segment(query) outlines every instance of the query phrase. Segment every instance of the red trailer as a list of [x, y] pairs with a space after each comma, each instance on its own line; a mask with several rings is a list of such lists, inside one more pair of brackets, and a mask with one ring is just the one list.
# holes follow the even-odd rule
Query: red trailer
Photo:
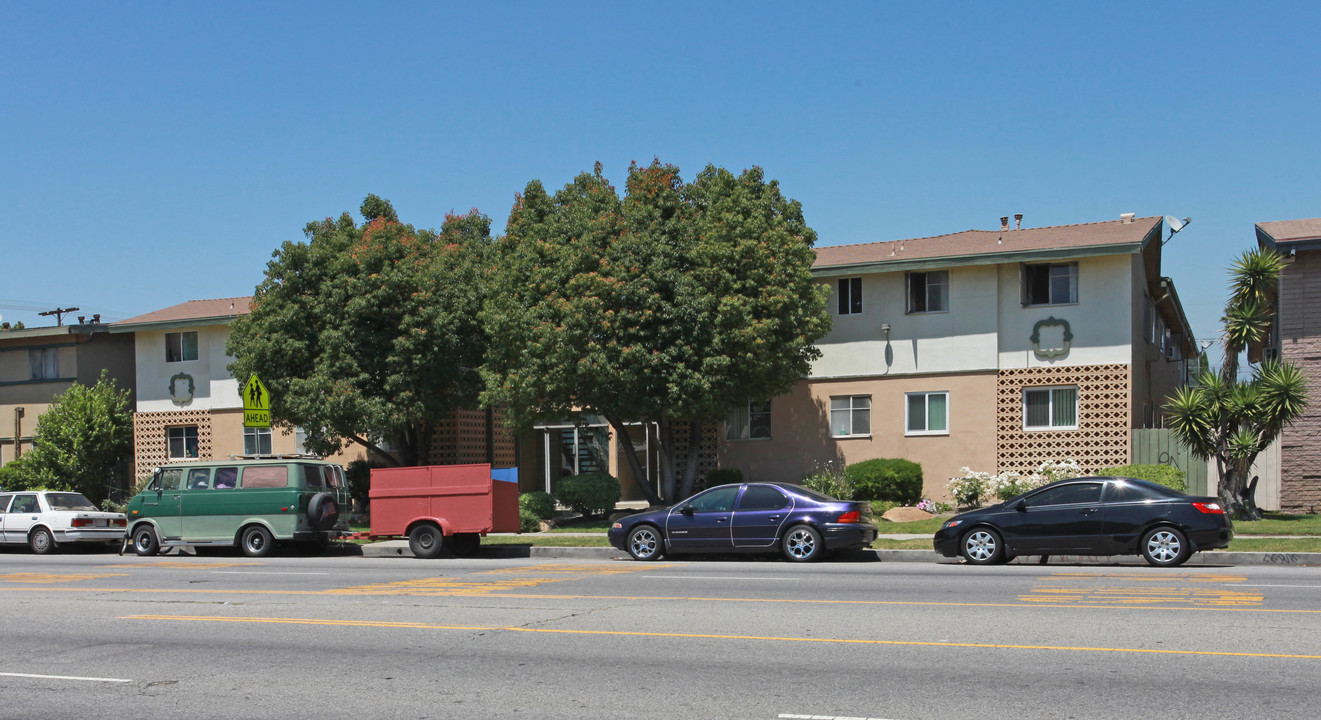
[[408, 536], [411, 551], [419, 558], [436, 558], [444, 545], [457, 555], [469, 554], [480, 545], [480, 537], [492, 532], [520, 532], [520, 524], [516, 468], [492, 470], [489, 464], [382, 468], [372, 469], [369, 494], [372, 538]]

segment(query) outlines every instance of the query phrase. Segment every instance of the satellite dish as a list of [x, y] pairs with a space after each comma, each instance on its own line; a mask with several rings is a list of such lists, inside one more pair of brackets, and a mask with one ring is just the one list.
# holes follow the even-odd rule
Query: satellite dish
[[1190, 219], [1180, 220], [1172, 216], [1165, 216], [1164, 219], [1166, 223], [1174, 233], [1179, 232]]

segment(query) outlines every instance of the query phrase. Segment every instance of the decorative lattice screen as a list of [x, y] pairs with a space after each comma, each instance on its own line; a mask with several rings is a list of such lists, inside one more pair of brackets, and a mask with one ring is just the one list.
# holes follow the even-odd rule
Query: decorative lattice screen
[[134, 430], [135, 478], [140, 479], [149, 475], [152, 469], [170, 461], [168, 456], [167, 429], [171, 427], [196, 426], [198, 430], [198, 454], [200, 459], [212, 459], [212, 429], [211, 412], [207, 410], [182, 410], [178, 411], [134, 413]]
[[[1100, 365], [1096, 366], [1044, 367], [1000, 371], [998, 376], [997, 409], [998, 424], [997, 443], [998, 472], [1029, 472], [1045, 461], [1073, 458], [1087, 474], [1106, 467], [1128, 464], [1130, 448], [1130, 378], [1128, 365]], [[1078, 429], [1066, 431], [1023, 431], [1023, 391], [1026, 387], [1078, 386]]]

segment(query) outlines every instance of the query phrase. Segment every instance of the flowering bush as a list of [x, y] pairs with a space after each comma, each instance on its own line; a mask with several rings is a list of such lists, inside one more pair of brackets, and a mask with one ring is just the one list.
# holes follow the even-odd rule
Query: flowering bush
[[919, 509], [934, 514], [938, 514], [950, 511], [952, 509], [949, 504], [935, 501], [928, 498], [924, 498], [915, 505]]
[[960, 507], [979, 507], [986, 498], [993, 495], [1002, 502], [1054, 481], [1083, 475], [1080, 467], [1072, 458], [1062, 461], [1048, 461], [1041, 463], [1033, 473], [1025, 476], [1014, 472], [1006, 472], [998, 475], [982, 472], [976, 472], [967, 467], [962, 468], [964, 476], [950, 479], [947, 487]]
[[852, 500], [854, 496], [854, 489], [851, 479], [847, 477], [843, 469], [832, 462], [817, 463], [812, 471], [804, 476], [800, 482], [801, 486], [840, 500]]

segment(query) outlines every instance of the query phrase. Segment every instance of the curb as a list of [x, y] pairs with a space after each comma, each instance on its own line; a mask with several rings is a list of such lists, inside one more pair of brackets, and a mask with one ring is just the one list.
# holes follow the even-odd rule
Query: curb
[[[482, 545], [475, 555], [484, 558], [562, 558], [598, 560], [627, 560], [629, 555], [612, 547], [575, 547], [508, 545]], [[1278, 553], [1210, 551], [1197, 553], [1187, 560], [1186, 565], [1213, 566], [1321, 566], [1321, 553]], [[932, 550], [857, 550], [841, 558], [845, 562], [897, 562], [961, 564], [962, 560], [940, 556]], [[1048, 565], [1122, 565], [1149, 566], [1139, 556], [1101, 556], [1055, 555], [1049, 557]], [[399, 557], [414, 559], [406, 541], [385, 541], [361, 546], [363, 557]], [[1040, 556], [1019, 556], [1008, 564], [1015, 565], [1040, 565]]]

